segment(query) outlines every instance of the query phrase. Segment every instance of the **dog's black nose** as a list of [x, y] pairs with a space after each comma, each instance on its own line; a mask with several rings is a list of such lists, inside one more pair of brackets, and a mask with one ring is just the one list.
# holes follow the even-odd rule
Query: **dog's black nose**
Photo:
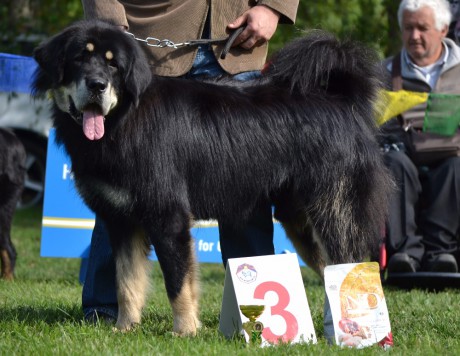
[[91, 79], [87, 80], [87, 88], [93, 92], [97, 92], [101, 93], [105, 91], [107, 87], [107, 83], [104, 80], [100, 79]]

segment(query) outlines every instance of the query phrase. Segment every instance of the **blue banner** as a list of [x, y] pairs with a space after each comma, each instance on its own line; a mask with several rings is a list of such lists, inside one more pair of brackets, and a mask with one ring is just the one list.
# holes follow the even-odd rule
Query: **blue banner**
[[7, 92], [31, 93], [31, 83], [37, 64], [35, 60], [31, 57], [22, 56], [4, 53], [0, 53], [0, 91]]

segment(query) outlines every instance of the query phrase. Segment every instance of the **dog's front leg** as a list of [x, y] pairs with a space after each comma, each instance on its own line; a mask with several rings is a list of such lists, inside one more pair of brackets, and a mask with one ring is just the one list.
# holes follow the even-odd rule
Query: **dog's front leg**
[[197, 266], [193, 241], [187, 226], [180, 233], [163, 232], [160, 237], [153, 239], [153, 244], [164, 275], [166, 289], [173, 313], [173, 331], [180, 336], [194, 336], [200, 326], [199, 315], [199, 294]]
[[145, 303], [146, 297], [147, 287], [149, 283], [149, 265], [148, 256], [150, 249], [144, 233], [138, 230], [129, 233], [125, 231], [126, 235], [121, 237], [120, 230], [116, 232], [111, 233], [112, 245], [116, 266], [116, 270], [118, 309], [118, 316], [116, 328], [121, 331], [129, 331], [132, 327], [141, 322], [141, 314]]

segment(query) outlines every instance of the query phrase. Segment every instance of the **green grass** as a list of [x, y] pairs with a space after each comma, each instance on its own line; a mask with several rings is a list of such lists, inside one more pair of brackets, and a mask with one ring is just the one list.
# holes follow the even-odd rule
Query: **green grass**
[[130, 333], [113, 332], [111, 326], [103, 324], [93, 325], [83, 322], [81, 307], [81, 286], [78, 281], [79, 259], [59, 259], [43, 258], [39, 256], [41, 211], [37, 208], [16, 213], [12, 235], [19, 255], [16, 272], [16, 280], [12, 282], [0, 281], [0, 355], [185, 355], [284, 355], [347, 355], [351, 354], [376, 355], [382, 354], [403, 355], [460, 355], [460, 290], [451, 290], [435, 293], [420, 290], [406, 291], [385, 286], [385, 294], [389, 310], [395, 345], [390, 351], [384, 351], [376, 347], [359, 350], [349, 350], [327, 345], [323, 335], [322, 321], [324, 294], [322, 282], [308, 268], [301, 268], [318, 340], [317, 345], [287, 345], [264, 349], [249, 348], [239, 340], [226, 340], [218, 331], [224, 276], [223, 267], [219, 264], [201, 264], [202, 287], [201, 316], [203, 327], [196, 338], [179, 338], [172, 335], [172, 317], [164, 289], [162, 276], [158, 264], [154, 263], [152, 275], [153, 289], [143, 316], [143, 324]]

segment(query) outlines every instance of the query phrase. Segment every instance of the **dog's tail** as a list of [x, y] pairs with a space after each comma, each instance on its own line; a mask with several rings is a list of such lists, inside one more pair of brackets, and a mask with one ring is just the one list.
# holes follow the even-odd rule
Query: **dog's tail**
[[294, 40], [274, 55], [265, 70], [266, 78], [279, 86], [287, 88], [292, 94], [304, 96], [313, 94], [338, 96], [347, 99], [354, 103], [361, 102], [373, 103], [376, 98], [377, 90], [380, 83], [378, 72], [379, 68], [378, 64], [379, 60], [375, 51], [360, 43], [348, 40], [341, 42], [332, 34], [319, 30], [312, 30], [304, 37]]

